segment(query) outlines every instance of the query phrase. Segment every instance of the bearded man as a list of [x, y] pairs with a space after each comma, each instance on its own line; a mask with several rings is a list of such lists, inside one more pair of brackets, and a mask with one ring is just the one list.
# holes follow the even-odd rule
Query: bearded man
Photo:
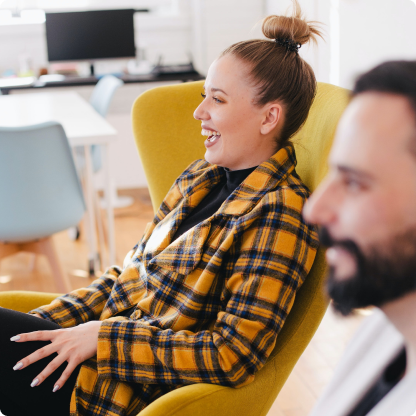
[[416, 413], [416, 61], [396, 61], [382, 64], [362, 76], [356, 81], [351, 102], [340, 121], [329, 159], [330, 172], [305, 206], [304, 213], [306, 220], [320, 226], [321, 242], [328, 247], [326, 257], [329, 268], [327, 289], [336, 310], [346, 316], [358, 308], [376, 306], [376, 310], [357, 333], [340, 363], [333, 379], [310, 416], [410, 416]]

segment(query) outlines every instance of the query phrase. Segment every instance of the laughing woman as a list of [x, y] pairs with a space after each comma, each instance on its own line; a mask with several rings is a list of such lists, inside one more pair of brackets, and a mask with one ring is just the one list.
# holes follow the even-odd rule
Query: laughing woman
[[306, 119], [316, 91], [316, 83], [312, 68], [297, 54], [300, 46], [320, 35], [316, 28], [301, 18], [299, 7], [295, 1], [295, 17], [271, 16], [263, 22], [263, 34], [269, 39], [240, 42], [226, 49], [209, 69], [202, 101], [193, 116], [201, 122], [202, 134], [207, 136], [205, 160], [193, 162], [174, 183], [141, 240], [127, 256], [123, 268], [111, 267], [87, 288], [79, 289], [27, 314], [1, 309], [0, 410], [7, 415], [135, 415], [155, 399], [176, 388], [193, 383], [210, 383], [239, 388], [251, 382], [272, 351], [279, 333], [292, 307], [296, 292], [304, 281], [312, 265], [318, 245], [314, 229], [302, 220], [301, 211], [309, 192], [295, 172], [296, 158], [290, 139]]

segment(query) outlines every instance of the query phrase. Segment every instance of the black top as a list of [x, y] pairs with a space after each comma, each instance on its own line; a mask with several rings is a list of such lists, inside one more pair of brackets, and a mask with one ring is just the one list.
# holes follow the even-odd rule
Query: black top
[[175, 234], [172, 241], [176, 239], [193, 227], [213, 215], [220, 207], [223, 203], [234, 191], [257, 167], [240, 170], [231, 171], [225, 168], [220, 167], [219, 169], [223, 171], [222, 179], [205, 197], [201, 202], [180, 225]]
[[386, 396], [401, 379], [404, 374], [406, 366], [406, 352], [404, 347], [393, 361], [389, 365], [381, 375], [379, 379], [375, 383], [356, 406], [349, 414], [348, 416], [365, 416]]

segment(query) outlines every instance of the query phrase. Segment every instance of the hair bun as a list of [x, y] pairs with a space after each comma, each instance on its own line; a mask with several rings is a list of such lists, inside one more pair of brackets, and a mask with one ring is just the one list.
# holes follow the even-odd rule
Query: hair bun
[[291, 17], [287, 16], [280, 16], [272, 15], [265, 18], [262, 25], [262, 31], [265, 37], [273, 40], [278, 39], [287, 39], [301, 45], [305, 44], [311, 40], [316, 44], [318, 36], [322, 38], [322, 34], [318, 29], [316, 22], [310, 22], [305, 20], [302, 15], [300, 7], [297, 0], [293, 0], [293, 14]]

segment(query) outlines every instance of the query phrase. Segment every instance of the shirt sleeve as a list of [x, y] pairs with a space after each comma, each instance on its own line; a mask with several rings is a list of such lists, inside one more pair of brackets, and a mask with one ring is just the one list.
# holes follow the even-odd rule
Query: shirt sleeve
[[38, 313], [42, 318], [56, 323], [63, 327], [71, 327], [93, 320], [98, 320], [101, 313], [110, 295], [113, 286], [116, 280], [121, 273], [121, 269], [116, 266], [108, 268], [102, 276], [87, 287], [75, 290], [67, 294], [54, 299], [50, 304], [40, 307], [29, 312], [31, 314]]
[[293, 195], [285, 195], [286, 204], [282, 202], [263, 205], [261, 215], [253, 214], [251, 218], [256, 218], [235, 241], [234, 247], [229, 254], [234, 257], [225, 273], [226, 282], [223, 294], [226, 298], [225, 306], [217, 315], [217, 319], [208, 329], [197, 332], [165, 330], [149, 325], [144, 320], [112, 319], [103, 321], [99, 333], [97, 363], [100, 376], [135, 383], [158, 384], [177, 384], [208, 383], [240, 388], [252, 381], [256, 372], [263, 366], [273, 349], [278, 334], [294, 302], [296, 292], [302, 284], [312, 265], [318, 246], [316, 231], [302, 220], [301, 211], [304, 200]]
[[[107, 269], [103, 275], [86, 288], [81, 288], [59, 297], [49, 304], [30, 311], [29, 314], [39, 314], [42, 318], [56, 323], [63, 327], [71, 327], [93, 320], [98, 320], [110, 295], [113, 285], [122, 272], [121, 268], [116, 265]], [[182, 174], [177, 178], [161, 205], [152, 222], [147, 225], [149, 227], [158, 223], [166, 216], [181, 199], [182, 195], [179, 190], [178, 185], [185, 181], [185, 187], [188, 180], [187, 176], [192, 174], [199, 169], [209, 164], [202, 160], [196, 160], [190, 164]], [[144, 235], [136, 245], [127, 255], [124, 261], [125, 265], [140, 246], [146, 234], [146, 229]]]

